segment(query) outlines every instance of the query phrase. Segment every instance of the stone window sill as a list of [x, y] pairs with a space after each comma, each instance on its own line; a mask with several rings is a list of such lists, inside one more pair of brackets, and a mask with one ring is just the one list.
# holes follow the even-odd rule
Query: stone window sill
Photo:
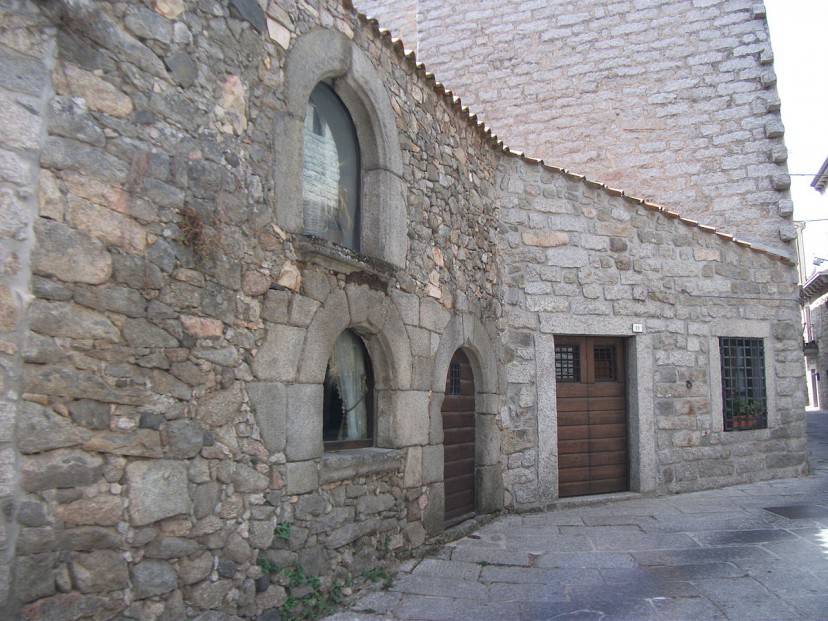
[[366, 272], [380, 278], [382, 280], [386, 280], [394, 274], [396, 270], [394, 266], [382, 260], [362, 254], [345, 247], [323, 239], [311, 236], [297, 236], [295, 246], [302, 259], [340, 273], [349, 274], [356, 272]]
[[398, 470], [403, 464], [403, 455], [402, 451], [395, 449], [373, 448], [360, 448], [324, 453], [321, 461], [320, 482], [324, 484], [343, 480], [355, 477]]

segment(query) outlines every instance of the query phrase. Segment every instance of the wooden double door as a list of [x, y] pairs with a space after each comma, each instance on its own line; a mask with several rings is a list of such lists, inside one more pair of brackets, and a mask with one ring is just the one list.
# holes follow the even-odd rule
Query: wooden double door
[[628, 490], [628, 440], [623, 339], [606, 337], [577, 337], [555, 336], [555, 357], [557, 392], [559, 496], [566, 497], [623, 491]]
[[475, 392], [473, 371], [468, 358], [462, 350], [457, 350], [450, 363], [446, 383], [445, 395], [442, 406], [442, 415], [444, 438], [444, 461], [445, 525], [450, 526], [472, 516], [475, 510]]

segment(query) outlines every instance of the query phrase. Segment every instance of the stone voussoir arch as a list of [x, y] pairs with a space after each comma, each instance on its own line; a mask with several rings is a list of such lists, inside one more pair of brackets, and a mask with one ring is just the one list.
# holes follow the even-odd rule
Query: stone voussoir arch
[[332, 352], [335, 340], [344, 330], [351, 329], [363, 338], [374, 366], [375, 388], [383, 390], [407, 390], [411, 383], [411, 349], [408, 340], [399, 311], [389, 295], [362, 285], [348, 284], [344, 289], [336, 289], [330, 293], [317, 311], [308, 327], [297, 379], [299, 383], [321, 384], [324, 380], [326, 366]]
[[[496, 423], [503, 380], [496, 349], [491, 338], [484, 325], [476, 315], [467, 312], [453, 315], [441, 335], [433, 366], [431, 402], [430, 406], [432, 435], [442, 443], [442, 404], [445, 394], [446, 378], [452, 357], [458, 349], [462, 349], [469, 359], [473, 370], [475, 382], [475, 410], [476, 414], [475, 437], [475, 479], [477, 511], [481, 513], [489, 513], [501, 510], [503, 506], [503, 486], [500, 462], [500, 433]], [[441, 529], [441, 520], [432, 519], [427, 522], [436, 530]], [[443, 507], [442, 499], [437, 499], [435, 506]]]
[[[323, 455], [322, 429], [323, 419], [323, 385], [326, 369], [337, 337], [345, 330], [352, 330], [362, 338], [370, 357], [375, 379], [374, 387], [378, 403], [376, 426], [376, 447], [396, 448], [407, 446], [407, 442], [398, 436], [399, 418], [421, 417], [423, 429], [428, 429], [428, 402], [423, 398], [419, 411], [411, 413], [408, 409], [417, 402], [411, 398], [412, 358], [410, 345], [400, 312], [388, 294], [362, 285], [349, 284], [344, 289], [338, 288], [331, 291], [314, 314], [305, 331], [304, 344], [296, 360], [298, 367], [294, 383], [288, 387], [288, 405], [286, 413], [286, 455], [288, 462], [317, 459]], [[298, 395], [295, 403], [290, 401], [290, 394]], [[278, 349], [281, 343], [275, 342], [272, 347]], [[289, 344], [283, 343], [286, 350]]]
[[[451, 359], [458, 348], [470, 353], [470, 360], [475, 374], [476, 388], [476, 392], [483, 394], [497, 394], [501, 383], [500, 368], [497, 362], [497, 355], [491, 339], [483, 324], [478, 317], [471, 313], [453, 314], [442, 333], [435, 357], [432, 376], [432, 390], [436, 393], [444, 393], [446, 377]], [[496, 410], [490, 413], [497, 414]]]
[[402, 157], [396, 118], [385, 83], [369, 57], [355, 42], [336, 30], [318, 28], [302, 35], [290, 47], [285, 62], [285, 108], [274, 116], [274, 192], [276, 199], [276, 221], [282, 228], [301, 235], [304, 231], [302, 196], [303, 132], [306, 107], [313, 88], [323, 80], [333, 88], [350, 113], [356, 129], [361, 155], [361, 213], [360, 252], [399, 267], [404, 267], [408, 245]]

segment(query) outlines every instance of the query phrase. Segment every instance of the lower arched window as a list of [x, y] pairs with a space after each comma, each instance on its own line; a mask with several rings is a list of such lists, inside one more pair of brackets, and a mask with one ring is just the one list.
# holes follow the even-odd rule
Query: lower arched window
[[373, 379], [371, 363], [366, 348], [360, 337], [351, 331], [346, 329], [336, 340], [332, 354], [327, 366], [324, 384], [323, 419], [323, 439], [326, 450], [333, 450], [369, 446], [373, 446]]

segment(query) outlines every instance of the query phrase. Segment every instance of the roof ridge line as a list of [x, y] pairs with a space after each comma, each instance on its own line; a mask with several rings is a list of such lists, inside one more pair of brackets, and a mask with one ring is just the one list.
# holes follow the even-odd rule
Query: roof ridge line
[[351, 0], [341, 0], [343, 7], [353, 13], [359, 21], [366, 25], [401, 58], [409, 63], [417, 74], [427, 82], [435, 93], [443, 98], [455, 112], [465, 117], [466, 122], [474, 126], [483, 140], [493, 148], [513, 157], [576, 181], [580, 181], [592, 188], [598, 189], [614, 197], [621, 197], [630, 202], [641, 205], [650, 210], [659, 212], [671, 219], [675, 219], [689, 227], [694, 227], [757, 253], [762, 254], [788, 265], [796, 266], [796, 262], [786, 255], [755, 245], [732, 234], [721, 231], [714, 227], [683, 216], [678, 212], [641, 198], [628, 194], [622, 189], [612, 188], [601, 182], [573, 172], [567, 169], [546, 163], [542, 158], [535, 158], [514, 150], [504, 143], [483, 121], [479, 120], [477, 113], [472, 113], [468, 106], [463, 106], [461, 99], [436, 78], [433, 72], [427, 70], [425, 63], [417, 61], [416, 52], [406, 48], [402, 37], [393, 37], [390, 30], [381, 28], [377, 19], [369, 16], [357, 9]]

